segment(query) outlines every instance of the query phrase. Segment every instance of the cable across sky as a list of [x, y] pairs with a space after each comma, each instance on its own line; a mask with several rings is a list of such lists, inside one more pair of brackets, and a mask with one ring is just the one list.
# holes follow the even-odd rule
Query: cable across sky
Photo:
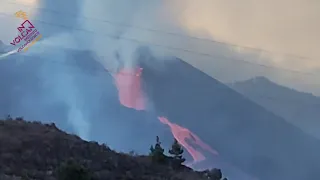
[[[135, 72], [129, 73], [125, 73], [113, 71], [109, 69], [105, 68], [107, 67], [100, 68], [96, 66], [86, 66], [85, 69], [90, 71], [86, 74], [91, 76], [95, 76], [98, 75], [93, 72], [106, 73], [107, 73], [113, 76], [116, 74], [121, 74], [124, 76], [137, 76], [138, 74], [133, 73]], [[273, 101], [284, 102], [282, 101], [290, 102], [295, 103], [293, 102], [298, 102], [301, 104], [313, 106], [320, 106], [320, 102], [312, 103], [307, 103], [304, 101], [296, 99], [291, 99], [283, 98], [268, 96], [261, 94], [257, 94], [252, 97], [254, 97], [261, 98], [271, 100], [269, 101]], [[71, 63], [59, 61], [58, 60], [46, 59], [46, 62], [49, 62], [53, 64], [67, 66], [74, 69], [82, 71], [80, 70], [82, 69], [78, 66], [74, 66], [76, 65]], [[32, 57], [37, 57], [34, 55], [30, 55], [27, 53], [22, 53], [21, 56]], [[43, 43], [46, 46], [51, 47], [50, 50], [53, 47], [60, 48], [57, 46], [51, 45]], [[101, 56], [98, 58], [104, 58], [102, 59], [109, 58], [114, 58], [110, 56]], [[137, 71], [137, 73], [143, 73], [142, 69], [140, 68], [141, 69], [136, 69]], [[26, 71], [34, 71], [33, 69], [29, 69]], [[233, 85], [231, 84], [230, 84], [231, 86]]]
[[313, 59], [314, 58], [292, 54], [277, 52], [255, 47], [243, 46], [240, 45], [227, 42], [219, 41], [211, 39], [201, 37], [197, 37], [179, 33], [173, 32], [169, 32], [162, 30], [145, 27], [117, 22], [112, 21], [99, 18], [80, 16], [72, 13], [59, 11], [46, 8], [36, 7], [29, 5], [27, 5], [20, 3], [9, 1], [5, 1], [9, 4], [12, 4], [19, 5], [33, 9], [42, 10], [50, 13], [62, 15], [72, 16], [75, 18], [79, 18], [83, 20], [103, 22], [113, 26], [118, 26], [132, 28], [157, 33], [185, 38], [194, 39], [196, 40], [208, 42], [222, 45], [237, 48], [241, 48], [246, 49], [257, 52], [262, 52], [270, 54], [275, 54], [282, 55], [288, 57], [292, 57], [300, 59], [309, 60]]
[[[137, 39], [128, 37], [121, 37], [105, 33], [98, 33], [94, 31], [88, 30], [81, 28], [77, 28], [64, 25], [57, 24], [51, 23], [36, 19], [33, 19], [33, 21], [40, 22], [40, 23], [63, 28], [71, 30], [80, 31], [87, 33], [94, 34], [92, 35], [102, 36], [111, 39], [120, 39], [140, 44], [145, 44], [154, 47], [158, 47], [170, 50], [174, 50], [187, 53], [195, 54], [201, 56], [216, 58], [220, 58], [215, 60], [217, 60], [221, 59], [226, 60], [230, 60], [232, 61], [245, 63], [271, 69], [277, 69], [293, 73], [298, 73], [304, 75], [312, 76], [316, 76], [316, 74], [308, 72], [304, 72], [302, 71], [284, 68], [273, 66], [271, 66], [259, 63], [252, 62], [244, 59], [239, 59], [229, 58], [225, 56], [221, 56], [215, 55], [208, 53], [204, 53], [187, 49], [182, 48], [163, 45]], [[5, 16], [9, 18], [15, 18], [13, 15], [5, 13], [0, 13], [0, 15]]]

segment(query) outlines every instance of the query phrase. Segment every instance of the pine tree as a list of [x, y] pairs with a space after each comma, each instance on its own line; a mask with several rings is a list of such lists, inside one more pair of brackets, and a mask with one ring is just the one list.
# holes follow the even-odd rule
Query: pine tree
[[156, 143], [154, 147], [152, 145], [150, 148], [150, 156], [151, 156], [153, 161], [156, 162], [157, 162], [161, 163], [165, 161], [164, 149], [161, 147], [161, 143], [158, 136], [156, 138]]
[[174, 139], [174, 141], [172, 145], [170, 150], [169, 151], [170, 154], [173, 155], [174, 166], [176, 167], [180, 167], [183, 162], [185, 162], [185, 158], [182, 157], [182, 155], [184, 151], [182, 147], [176, 139]]

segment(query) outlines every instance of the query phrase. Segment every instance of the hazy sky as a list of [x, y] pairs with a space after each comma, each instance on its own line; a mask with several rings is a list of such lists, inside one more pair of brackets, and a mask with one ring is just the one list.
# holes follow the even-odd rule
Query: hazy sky
[[[38, 20], [78, 28], [71, 33], [59, 33], [44, 40], [47, 44], [70, 47], [77, 49], [93, 49], [101, 56], [110, 56], [115, 49], [119, 50], [126, 61], [130, 62], [132, 53], [137, 46], [152, 43], [153, 50], [162, 55], [172, 55], [180, 57], [207, 73], [224, 82], [246, 79], [259, 75], [266, 76], [272, 80], [285, 85], [320, 95], [320, 53], [318, 49], [320, 45], [320, 1], [316, 0], [244, 0], [240, 1], [236, 0], [113, 0], [71, 0], [67, 2], [60, 0], [56, 0], [54, 4], [47, 0], [2, 0], [0, 4], [0, 12], [8, 15], [0, 14], [0, 22], [7, 25], [1, 29], [0, 39], [7, 44], [15, 35], [15, 27], [19, 22], [16, 18], [7, 16], [19, 10], [23, 10], [33, 15], [34, 21], [43, 34], [51, 34], [55, 31], [62, 31], [65, 27], [52, 26], [35, 21]], [[145, 28], [157, 29], [163, 32], [173, 32], [179, 34], [226, 42], [242, 46], [258, 48], [273, 52], [271, 53], [228, 45], [223, 45], [216, 43], [146, 30]], [[105, 33], [122, 38], [127, 37], [148, 43], [138, 43], [122, 39], [113, 39], [103, 34]], [[103, 20], [127, 24], [144, 28], [134, 28], [119, 26], [101, 21]], [[292, 69], [297, 71], [306, 72], [311, 74], [292, 72], [285, 69]], [[54, 10], [70, 14], [59, 14], [47, 10]], [[193, 53], [177, 50], [177, 48], [197, 52]], [[283, 54], [291, 54], [309, 58], [301, 58]], [[267, 68], [260, 65], [272, 66], [278, 68]], [[94, 34], [82, 30], [84, 29], [95, 32]], [[89, 19], [80, 17], [91, 17], [99, 20]], [[30, 7], [38, 7], [46, 9], [35, 9]], [[115, 62], [103, 62], [109, 65]], [[71, 17], [70, 13], [76, 15]]]

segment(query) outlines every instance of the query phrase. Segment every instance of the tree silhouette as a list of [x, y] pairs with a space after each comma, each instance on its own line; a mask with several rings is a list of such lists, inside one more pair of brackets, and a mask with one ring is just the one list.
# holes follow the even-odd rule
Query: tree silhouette
[[176, 139], [174, 139], [174, 141], [172, 145], [170, 150], [169, 151], [168, 150], [169, 154], [173, 155], [173, 162], [174, 167], [180, 167], [183, 162], [185, 162], [186, 159], [182, 157], [182, 155], [184, 151], [182, 147]]
[[150, 156], [151, 156], [153, 161], [155, 162], [162, 163], [165, 161], [164, 149], [161, 147], [161, 143], [158, 136], [156, 138], [156, 143], [154, 147], [152, 145], [150, 148]]
[[223, 178], [223, 175], [221, 169], [213, 168], [214, 169], [204, 171], [208, 180], [228, 180], [227, 178]]

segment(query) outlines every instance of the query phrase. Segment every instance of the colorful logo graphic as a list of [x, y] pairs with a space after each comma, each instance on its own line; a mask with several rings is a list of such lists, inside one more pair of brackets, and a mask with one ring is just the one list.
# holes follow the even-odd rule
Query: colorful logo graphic
[[18, 27], [17, 28], [20, 34], [15, 38], [13, 40], [10, 44], [11, 44], [14, 46], [16, 46], [22, 43], [24, 43], [19, 47], [18, 52], [19, 52], [22, 50], [26, 51], [25, 52], [33, 45], [38, 41], [40, 40], [42, 36], [40, 33], [31, 22], [28, 18], [27, 13], [20, 10], [21, 11], [16, 12], [15, 15], [18, 18], [20, 18], [24, 20], [24, 22]]

